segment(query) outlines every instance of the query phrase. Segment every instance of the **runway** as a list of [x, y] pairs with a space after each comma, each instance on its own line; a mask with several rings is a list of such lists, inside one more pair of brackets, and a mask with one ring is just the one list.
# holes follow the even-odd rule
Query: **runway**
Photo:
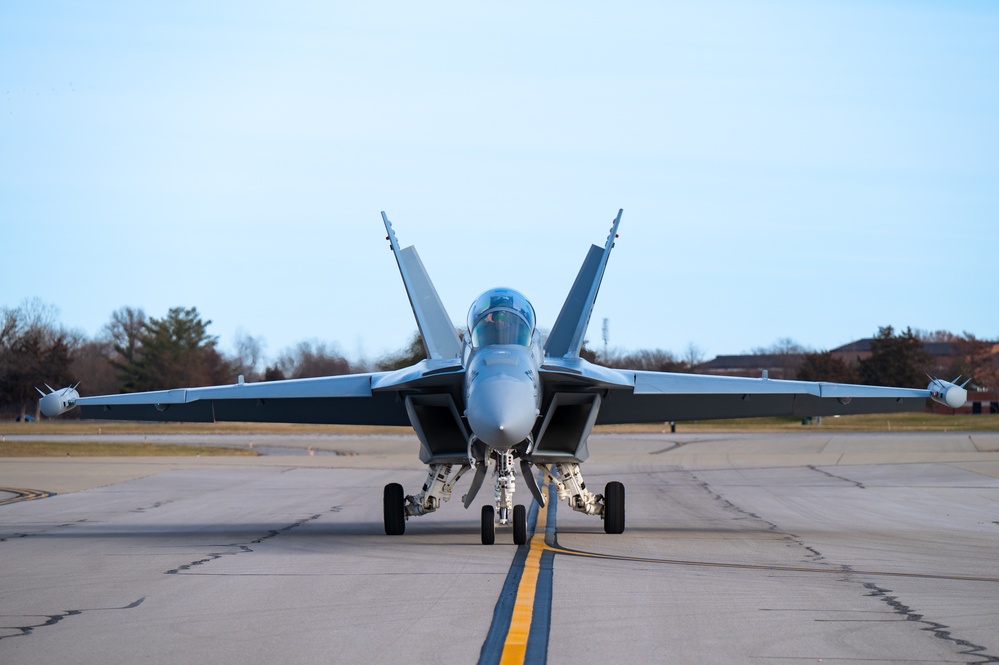
[[[460, 505], [468, 480], [460, 481], [454, 499], [435, 514], [410, 520], [402, 537], [383, 535], [381, 489], [390, 481], [415, 491], [426, 477], [412, 437], [331, 437], [267, 440], [268, 450], [285, 453], [291, 448], [338, 454], [273, 454], [255, 458], [82, 458], [0, 461], [0, 610], [0, 663], [302, 663], [327, 662], [424, 663], [530, 662], [535, 663], [671, 662], [682, 663], [999, 663], [999, 434], [810, 434], [594, 435], [583, 471], [588, 487], [597, 492], [611, 479], [627, 487], [627, 529], [623, 535], [606, 535], [599, 519], [572, 512], [564, 503], [532, 508], [533, 536], [527, 546], [515, 547], [509, 531], [499, 530], [496, 546], [479, 545], [479, 505], [493, 498], [488, 483], [468, 512]], [[207, 437], [212, 443], [245, 445], [238, 437]], [[520, 482], [517, 496], [526, 503], [531, 495]]]

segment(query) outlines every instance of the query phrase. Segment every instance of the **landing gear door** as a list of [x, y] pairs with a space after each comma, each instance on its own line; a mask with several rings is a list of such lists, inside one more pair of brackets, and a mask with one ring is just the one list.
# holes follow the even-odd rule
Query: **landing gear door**
[[530, 458], [532, 463], [541, 464], [572, 462], [583, 462], [588, 456], [587, 439], [595, 423], [601, 403], [601, 396], [596, 393], [582, 393], [560, 392], [554, 394], [550, 405], [536, 437], [536, 442]]
[[421, 443], [420, 460], [426, 464], [467, 464], [469, 434], [462, 421], [451, 395], [447, 393], [412, 395], [405, 397], [405, 406], [411, 423]]

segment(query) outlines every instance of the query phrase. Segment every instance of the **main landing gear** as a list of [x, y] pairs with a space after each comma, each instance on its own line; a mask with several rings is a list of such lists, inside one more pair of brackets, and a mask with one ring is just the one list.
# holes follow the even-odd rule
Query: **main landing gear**
[[605, 486], [604, 501], [604, 529], [607, 534], [620, 534], [624, 532], [625, 524], [625, 493], [623, 484], [616, 481], [611, 481]]
[[[574, 510], [592, 515], [598, 515], [603, 519], [605, 532], [609, 534], [622, 534], [625, 528], [625, 489], [622, 483], [613, 481], [606, 484], [604, 494], [594, 494], [587, 490], [577, 463], [558, 463], [551, 465], [536, 465], [544, 472], [546, 479], [555, 485], [559, 501], [563, 500]], [[386, 535], [403, 535], [407, 518], [436, 511], [442, 503], [450, 499], [454, 485], [464, 472], [472, 468], [471, 464], [461, 465], [455, 475], [451, 473], [453, 464], [432, 464], [420, 495], [405, 496], [402, 486], [396, 482], [385, 485], [383, 497], [384, 525]], [[512, 503], [516, 480], [513, 469], [513, 454], [509, 451], [493, 451], [492, 458], [496, 460], [495, 505], [484, 505], [481, 511], [481, 543], [488, 545], [495, 544], [497, 525], [512, 524], [514, 544], [521, 545], [527, 543], [527, 511], [524, 505]], [[468, 508], [482, 480], [484, 469], [480, 468], [464, 503]], [[525, 479], [540, 503], [542, 498], [531, 476]], [[530, 473], [531, 463], [522, 460], [522, 473], [527, 477]], [[478, 465], [485, 465], [487, 460], [481, 460]]]
[[404, 491], [402, 485], [395, 483], [390, 483], [384, 487], [383, 504], [385, 533], [388, 535], [402, 535], [405, 531], [405, 508]]

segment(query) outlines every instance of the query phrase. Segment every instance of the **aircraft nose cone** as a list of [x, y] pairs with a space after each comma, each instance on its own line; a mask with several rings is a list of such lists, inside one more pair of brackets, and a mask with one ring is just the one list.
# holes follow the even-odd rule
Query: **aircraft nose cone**
[[531, 384], [506, 377], [496, 377], [481, 382], [477, 382], [469, 396], [466, 412], [470, 426], [476, 437], [492, 448], [507, 449], [521, 442], [530, 434], [536, 419], [536, 405]]

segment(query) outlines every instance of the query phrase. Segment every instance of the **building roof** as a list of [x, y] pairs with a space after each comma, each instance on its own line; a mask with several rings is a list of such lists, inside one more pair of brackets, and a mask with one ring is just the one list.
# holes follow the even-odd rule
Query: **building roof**
[[801, 354], [761, 354], [757, 355], [721, 355], [698, 366], [698, 370], [741, 369], [755, 369], [775, 367], [800, 362], [802, 358]]
[[[930, 356], [947, 356], [960, 355], [960, 350], [955, 342], [923, 342], [923, 347]], [[837, 354], [864, 353], [872, 353], [871, 345], [875, 338], [864, 338], [841, 346], [831, 350], [830, 353]]]

